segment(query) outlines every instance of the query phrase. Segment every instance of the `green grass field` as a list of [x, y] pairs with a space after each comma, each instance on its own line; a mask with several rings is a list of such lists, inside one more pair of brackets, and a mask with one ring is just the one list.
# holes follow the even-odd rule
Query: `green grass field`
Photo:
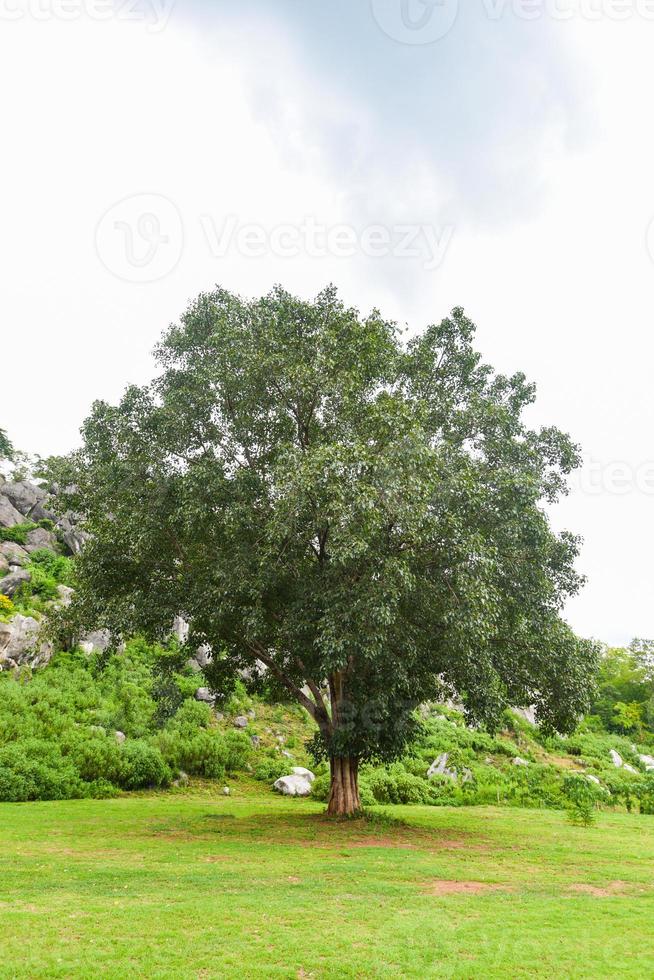
[[383, 808], [403, 821], [327, 823], [319, 804], [278, 798], [258, 787], [239, 783], [230, 799], [202, 786], [182, 794], [135, 795], [112, 800], [0, 805], [0, 909], [1, 913], [0, 972], [1, 977], [427, 977], [650, 977], [654, 975], [654, 818], [604, 813], [592, 829], [571, 826], [560, 812], [485, 808]]

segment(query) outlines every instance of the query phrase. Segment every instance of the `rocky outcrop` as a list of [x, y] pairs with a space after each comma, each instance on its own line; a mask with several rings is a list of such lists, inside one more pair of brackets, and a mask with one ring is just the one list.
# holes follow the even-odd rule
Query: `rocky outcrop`
[[[75, 554], [84, 538], [83, 532], [76, 525], [75, 515], [60, 516], [50, 509], [50, 496], [45, 488], [25, 480], [8, 482], [0, 477], [0, 527], [8, 529], [23, 527], [22, 544], [12, 541], [0, 541], [0, 594], [13, 600], [22, 585], [30, 581], [29, 561], [32, 554], [43, 549], [61, 553], [67, 551]], [[4, 670], [22, 666], [38, 667], [48, 662], [52, 652], [51, 644], [42, 638], [43, 621], [16, 613], [8, 622], [0, 622], [0, 669]], [[88, 650], [103, 649], [106, 643], [101, 634], [93, 634], [82, 641]], [[62, 605], [69, 603], [72, 590], [60, 585], [56, 603]], [[25, 525], [38, 525], [41, 521], [42, 525], [27, 529]]]
[[5, 670], [26, 665], [33, 668], [44, 665], [50, 658], [52, 651], [51, 645], [40, 637], [42, 624], [32, 617], [26, 617], [19, 614], [15, 616], [7, 623], [0, 622], [0, 669]]

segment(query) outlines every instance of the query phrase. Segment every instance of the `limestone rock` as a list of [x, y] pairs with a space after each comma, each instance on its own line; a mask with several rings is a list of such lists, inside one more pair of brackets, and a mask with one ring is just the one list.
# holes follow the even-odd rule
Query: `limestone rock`
[[9, 499], [0, 493], [0, 526], [7, 528], [13, 527], [24, 522], [24, 517], [13, 505]]
[[249, 719], [245, 716], [237, 716], [233, 723], [235, 727], [243, 729], [247, 727], [249, 723]]
[[654, 770], [654, 757], [646, 754], [639, 754], [639, 758], [640, 762], [644, 765], [647, 771]]
[[25, 665], [32, 667], [42, 666], [48, 662], [52, 653], [52, 645], [40, 638], [41, 623], [32, 617], [27, 617], [17, 614], [8, 623], [0, 623], [0, 668], [5, 669]]
[[83, 531], [74, 527], [68, 529], [64, 529], [60, 522], [59, 526], [62, 534], [62, 538], [65, 544], [74, 556], [80, 553], [89, 536]]
[[523, 758], [519, 757], [515, 757], [512, 761], [513, 766], [521, 766], [526, 767], [530, 765], [529, 761]]
[[290, 775], [279, 778], [274, 784], [274, 789], [284, 795], [305, 797], [310, 795], [311, 791], [311, 781], [303, 776], [297, 775]]
[[640, 775], [639, 771], [634, 767], [628, 763], [624, 763], [623, 765], [623, 769], [635, 775]]
[[427, 778], [430, 779], [441, 775], [454, 781], [457, 779], [457, 774], [456, 770], [447, 767], [447, 763], [449, 758], [449, 754], [444, 752], [432, 763], [427, 772]]
[[196, 691], [194, 696], [197, 701], [210, 704], [213, 704], [215, 700], [215, 697], [207, 687], [199, 687]]
[[74, 590], [71, 587], [60, 584], [57, 587], [57, 591], [58, 597], [57, 602], [62, 606], [67, 606], [71, 603]]
[[620, 768], [625, 764], [620, 754], [615, 750], [611, 748], [610, 754], [613, 764], [616, 768]]
[[119, 730], [115, 730], [114, 734], [115, 739], [118, 745], [123, 744], [126, 740], [126, 734]]
[[293, 767], [291, 771], [292, 775], [298, 776], [302, 777], [306, 779], [311, 783], [316, 779], [315, 774], [306, 768], [297, 766], [298, 767]]
[[78, 645], [81, 650], [88, 655], [97, 652], [103, 652], [109, 647], [111, 639], [109, 632], [106, 630], [97, 630], [87, 634], [79, 641]]
[[30, 581], [30, 573], [23, 569], [18, 568], [7, 575], [0, 580], [0, 591], [9, 598], [13, 597], [23, 583]]
[[45, 548], [55, 552], [57, 546], [57, 539], [54, 533], [44, 528], [36, 528], [28, 533], [26, 539], [25, 550], [29, 553]]
[[28, 552], [20, 545], [14, 542], [2, 542], [0, 545], [0, 553], [3, 555], [10, 565], [25, 565], [29, 557]]
[[30, 518], [35, 521], [43, 519], [41, 516], [33, 514], [38, 505], [46, 499], [46, 492], [41, 488], [26, 481], [6, 482], [2, 487], [1, 494], [7, 497], [13, 506], [25, 518]]

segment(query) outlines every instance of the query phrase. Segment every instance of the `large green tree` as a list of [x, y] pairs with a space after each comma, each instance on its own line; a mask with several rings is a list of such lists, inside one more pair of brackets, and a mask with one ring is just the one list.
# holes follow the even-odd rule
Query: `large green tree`
[[560, 617], [561, 604], [582, 584], [573, 567], [579, 541], [569, 533], [553, 534], [544, 508], [564, 492], [566, 475], [578, 462], [577, 448], [554, 427], [532, 432], [521, 418], [535, 391], [521, 373], [509, 378], [494, 374], [472, 347], [474, 327], [461, 310], [410, 340], [376, 311], [364, 318], [341, 303], [332, 287], [307, 303], [280, 289], [249, 303], [221, 289], [199, 296], [156, 350], [162, 372], [149, 387], [128, 389], [117, 408], [98, 402], [84, 426], [77, 497], [92, 537], [80, 560], [76, 614], [90, 626], [162, 636], [178, 613], [191, 623], [190, 643], [211, 645], [214, 658], [206, 673], [214, 691], [225, 690], [246, 669], [250, 684], [276, 684], [303, 705], [318, 726], [314, 749], [330, 759], [332, 778], [329, 813], [342, 814], [358, 810], [357, 769], [363, 759], [393, 757], [410, 737], [417, 706], [426, 699], [457, 693], [472, 720], [493, 725], [507, 705], [535, 704], [541, 723], [568, 730], [585, 707], [595, 665], [593, 645], [577, 639]]

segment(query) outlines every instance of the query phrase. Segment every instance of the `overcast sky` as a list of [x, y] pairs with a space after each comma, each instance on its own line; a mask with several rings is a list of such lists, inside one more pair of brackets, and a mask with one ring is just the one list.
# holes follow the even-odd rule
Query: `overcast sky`
[[154, 0], [0, 0], [0, 83], [2, 90], [0, 357], [0, 422], [20, 449], [45, 455], [75, 448], [80, 424], [95, 397], [116, 401], [127, 384], [147, 382], [155, 371], [150, 351], [162, 331], [198, 292], [218, 283], [246, 295], [262, 294], [277, 282], [308, 298], [330, 281], [363, 312], [374, 306], [416, 331], [461, 304], [478, 325], [478, 345], [486, 360], [505, 373], [523, 369], [539, 388], [533, 423], [558, 424], [582, 444], [586, 463], [566, 501], [553, 514], [554, 523], [584, 535], [580, 566], [590, 581], [566, 613], [577, 632], [616, 643], [654, 634], [654, 476], [652, 359], [654, 352], [654, 146], [651, 98], [654, 87], [654, 3], [649, 0], [371, 0], [237, 0], [230, 3]]

